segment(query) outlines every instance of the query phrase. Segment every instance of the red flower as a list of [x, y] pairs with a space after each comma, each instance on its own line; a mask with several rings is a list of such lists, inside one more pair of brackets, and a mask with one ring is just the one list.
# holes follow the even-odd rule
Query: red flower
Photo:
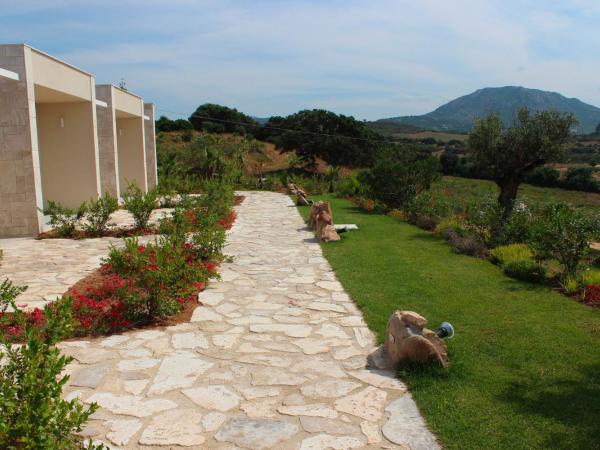
[[31, 318], [35, 324], [39, 324], [40, 323], [44, 320], [44, 316], [42, 310], [38, 309], [40, 308], [36, 308], [32, 311], [31, 316]]
[[144, 253], [146, 251], [146, 247], [144, 245], [140, 245], [137, 247], [138, 253]]

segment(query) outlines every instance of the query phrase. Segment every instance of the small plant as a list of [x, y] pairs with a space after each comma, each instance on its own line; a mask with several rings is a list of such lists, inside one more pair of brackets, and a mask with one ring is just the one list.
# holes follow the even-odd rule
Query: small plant
[[211, 215], [213, 214], [219, 217], [225, 217], [230, 211], [233, 206], [235, 199], [234, 191], [231, 185], [223, 181], [218, 180], [207, 180], [205, 186], [203, 195], [199, 198], [199, 206], [204, 209], [207, 215]]
[[46, 208], [40, 210], [42, 214], [50, 216], [50, 220], [49, 223], [59, 236], [65, 238], [70, 238], [75, 235], [77, 223], [79, 222], [86, 212], [86, 204], [83, 203], [76, 209], [66, 207], [57, 202], [49, 200]]
[[17, 322], [22, 323], [26, 342], [22, 345], [14, 345], [4, 337], [0, 337], [0, 357], [4, 362], [0, 367], [0, 447], [8, 449], [100, 449], [104, 447], [83, 443], [74, 433], [81, 431], [84, 424], [97, 408], [96, 403], [84, 408], [77, 399], [66, 401], [61, 398], [62, 390], [70, 377], [62, 372], [73, 358], [62, 355], [55, 346], [56, 342], [70, 334], [71, 326], [71, 305], [69, 301], [59, 301], [47, 306], [28, 317], [15, 305], [15, 298], [24, 289], [15, 287], [6, 280], [0, 288], [0, 294], [4, 306], [10, 305]]
[[106, 231], [106, 226], [111, 214], [118, 209], [118, 200], [112, 196], [107, 192], [101, 197], [95, 200], [90, 201], [86, 209], [85, 216], [86, 222], [84, 226], [85, 231], [95, 236], [102, 236]]
[[157, 194], [156, 190], [151, 190], [145, 193], [135, 184], [131, 183], [128, 186], [123, 196], [124, 207], [133, 215], [136, 228], [141, 229], [146, 229], [152, 212], [157, 206]]
[[440, 220], [435, 229], [435, 232], [440, 235], [444, 236], [451, 231], [459, 235], [463, 235], [464, 233], [463, 226], [456, 215], [452, 215]]
[[469, 237], [464, 237], [453, 231], [446, 232], [444, 237], [450, 244], [456, 253], [463, 254], [480, 258], [486, 258], [488, 254], [488, 250], [484, 244], [477, 240]]
[[582, 260], [589, 252], [590, 241], [598, 232], [598, 224], [566, 204], [550, 204], [540, 214], [532, 228], [531, 245], [540, 259], [557, 259], [563, 270], [563, 278], [576, 278]]
[[600, 285], [588, 285], [585, 287], [583, 299], [585, 303], [595, 306], [600, 306]]
[[532, 260], [534, 257], [533, 251], [525, 244], [508, 244], [510, 245], [500, 246], [490, 251], [491, 260], [501, 266], [503, 266], [513, 261], [524, 260]]
[[571, 275], [567, 275], [561, 283], [561, 286], [567, 295], [575, 295], [581, 290], [581, 286], [579, 281], [576, 276]]

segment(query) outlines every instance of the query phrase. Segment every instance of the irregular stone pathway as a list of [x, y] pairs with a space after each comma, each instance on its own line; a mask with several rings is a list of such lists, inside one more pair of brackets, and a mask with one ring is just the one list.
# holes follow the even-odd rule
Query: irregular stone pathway
[[[17, 298], [17, 302], [23, 309], [43, 308], [46, 304], [55, 300], [68, 290], [71, 286], [100, 266], [101, 259], [107, 255], [111, 245], [122, 245], [122, 239], [107, 237], [101, 238], [76, 240], [70, 239], [51, 239], [37, 240], [33, 238], [12, 238], [0, 239], [0, 248], [5, 253], [0, 263], [0, 282], [7, 277], [16, 285], [21, 286], [29, 286], [27, 290]], [[110, 223], [117, 225], [122, 228], [132, 227], [134, 222], [131, 214], [124, 210], [119, 210], [112, 215]], [[156, 223], [159, 218], [172, 211], [168, 209], [158, 209], [153, 212], [149, 223]], [[140, 237], [140, 242], [146, 242], [154, 238], [151, 236]]]
[[[196, 309], [190, 322], [158, 330], [141, 330], [99, 339], [62, 343], [61, 348], [77, 360], [67, 368], [72, 377], [66, 391], [66, 398], [78, 397], [101, 406], [82, 434], [109, 444], [114, 448], [161, 448], [234, 449], [323, 449], [386, 448], [439, 449], [432, 434], [428, 431], [405, 386], [391, 372], [367, 367], [367, 358], [373, 351], [373, 336], [366, 326], [359, 311], [344, 291], [289, 198], [280, 194], [264, 192], [244, 192], [246, 199], [238, 209], [238, 219], [229, 235], [226, 253], [235, 257], [233, 262], [222, 265], [221, 280], [199, 295], [203, 305]], [[377, 364], [377, 352], [370, 357]]]

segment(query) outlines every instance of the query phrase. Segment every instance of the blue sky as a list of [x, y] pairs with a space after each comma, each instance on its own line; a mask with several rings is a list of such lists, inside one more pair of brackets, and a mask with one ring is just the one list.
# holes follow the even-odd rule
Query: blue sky
[[555, 91], [600, 107], [600, 0], [535, 1], [517, 0], [492, 1], [476, 0], [344, 0], [118, 0], [0, 0], [0, 43], [25, 42], [95, 74], [99, 83], [126, 81], [130, 90], [157, 104], [158, 113], [176, 117], [188, 114], [203, 102], [226, 104], [256, 116], [284, 115], [306, 108], [323, 108], [365, 119], [425, 113], [456, 97], [486, 86], [517, 85]]

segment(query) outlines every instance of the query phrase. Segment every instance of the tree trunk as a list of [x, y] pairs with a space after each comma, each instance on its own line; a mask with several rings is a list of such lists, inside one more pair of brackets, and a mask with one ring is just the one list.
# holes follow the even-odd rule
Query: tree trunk
[[503, 210], [503, 220], [506, 224], [510, 218], [512, 211], [517, 195], [520, 181], [513, 179], [508, 179], [499, 184], [500, 190], [500, 194], [498, 198], [498, 201]]

